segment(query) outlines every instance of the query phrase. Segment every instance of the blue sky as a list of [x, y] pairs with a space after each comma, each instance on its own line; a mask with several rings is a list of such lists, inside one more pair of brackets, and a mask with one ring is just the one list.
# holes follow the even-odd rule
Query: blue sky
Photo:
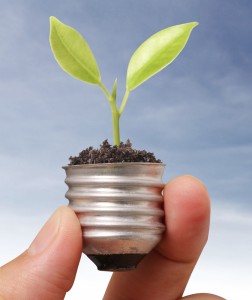
[[[49, 16], [53, 15], [80, 31], [90, 45], [98, 63], [104, 83], [111, 90], [115, 78], [118, 78], [119, 98], [123, 96], [128, 62], [135, 49], [147, 38], [159, 30], [177, 24], [195, 21], [201, 23], [194, 30], [186, 47], [178, 58], [168, 67], [131, 93], [121, 123], [122, 140], [130, 138], [136, 148], [144, 148], [155, 153], [167, 165], [164, 181], [181, 174], [190, 173], [203, 180], [208, 187], [212, 200], [212, 224], [209, 242], [188, 287], [188, 292], [206, 291], [219, 293], [231, 300], [241, 298], [240, 292], [248, 296], [252, 278], [248, 268], [252, 263], [250, 255], [252, 248], [252, 184], [252, 60], [251, 56], [252, 38], [252, 1], [213, 0], [209, 1], [190, 0], [130, 1], [106, 1], [90, 0], [60, 1], [2, 0], [0, 15], [0, 179], [1, 185], [0, 216], [0, 264], [5, 262], [25, 249], [39, 228], [56, 207], [66, 204], [63, 165], [68, 164], [68, 156], [77, 154], [90, 145], [97, 147], [107, 137], [112, 143], [112, 133], [109, 106], [101, 91], [97, 87], [85, 84], [71, 77], [60, 69], [54, 59], [49, 46]], [[66, 299], [80, 299], [85, 290], [91, 300], [100, 298], [109, 276], [95, 271], [84, 257], [74, 287]], [[92, 283], [97, 276], [102, 290], [98, 292]], [[82, 287], [86, 279], [87, 286]]]

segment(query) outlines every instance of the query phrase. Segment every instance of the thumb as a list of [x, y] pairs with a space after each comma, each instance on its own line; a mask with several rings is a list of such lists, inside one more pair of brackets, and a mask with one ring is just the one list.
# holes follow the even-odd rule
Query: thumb
[[74, 212], [68, 207], [61, 207], [50, 218], [33, 241], [28, 250], [12, 261], [0, 268], [0, 299], [6, 299], [10, 300], [14, 299], [25, 300], [57, 300], [64, 299], [66, 292], [70, 290], [74, 281], [82, 250], [82, 242], [80, 224]]

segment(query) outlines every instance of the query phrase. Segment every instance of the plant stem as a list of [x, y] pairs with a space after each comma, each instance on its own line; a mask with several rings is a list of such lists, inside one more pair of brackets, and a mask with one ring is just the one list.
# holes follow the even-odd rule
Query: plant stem
[[108, 91], [107, 89], [101, 81], [98, 84], [102, 90], [110, 104], [112, 115], [112, 119], [113, 135], [114, 145], [120, 146], [120, 123], [119, 125], [120, 118], [125, 107], [127, 100], [129, 96], [130, 91], [126, 89], [123, 99], [121, 103], [120, 109], [118, 111], [116, 104], [116, 96], [113, 97]]
[[116, 106], [116, 102], [114, 101], [113, 100], [110, 104], [112, 113], [112, 117], [113, 133], [114, 145], [115, 145], [119, 146], [120, 142], [120, 123], [119, 125], [120, 116], [118, 110]]
[[115, 145], [119, 146], [120, 142], [120, 124], [119, 126], [120, 115], [116, 105], [116, 98], [115, 98], [111, 95], [103, 84], [104, 83], [100, 82], [99, 85], [102, 90], [104, 93], [110, 104], [112, 115], [112, 121], [113, 135], [114, 145]]

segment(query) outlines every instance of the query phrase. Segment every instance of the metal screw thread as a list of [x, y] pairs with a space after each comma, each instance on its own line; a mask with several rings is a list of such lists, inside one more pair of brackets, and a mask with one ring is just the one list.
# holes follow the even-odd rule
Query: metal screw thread
[[64, 167], [67, 176], [65, 181], [69, 188], [65, 196], [69, 201], [69, 205], [76, 213], [80, 221], [83, 233], [83, 253], [90, 254], [148, 253], [159, 241], [165, 228], [163, 222], [163, 203], [162, 188], [163, 190], [162, 176], [165, 165], [154, 163], [116, 163], [112, 164], [82, 165], [68, 166]]

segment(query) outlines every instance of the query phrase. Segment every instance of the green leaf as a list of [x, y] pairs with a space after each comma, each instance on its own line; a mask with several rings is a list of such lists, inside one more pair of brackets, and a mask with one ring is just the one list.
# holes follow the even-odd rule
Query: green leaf
[[159, 72], [174, 60], [182, 50], [185, 46], [191, 33], [192, 29], [198, 25], [198, 22], [185, 23], [187, 24], [176, 25], [165, 29], [158, 32], [145, 41], [135, 52], [131, 58], [128, 67], [126, 81], [126, 87], [128, 91], [131, 91], [155, 74]]
[[93, 84], [97, 84], [101, 81], [99, 69], [93, 54], [89, 46], [79, 32], [72, 28], [64, 24], [54, 17], [50, 17], [50, 44], [55, 58], [62, 69], [74, 77], [85, 82]]

